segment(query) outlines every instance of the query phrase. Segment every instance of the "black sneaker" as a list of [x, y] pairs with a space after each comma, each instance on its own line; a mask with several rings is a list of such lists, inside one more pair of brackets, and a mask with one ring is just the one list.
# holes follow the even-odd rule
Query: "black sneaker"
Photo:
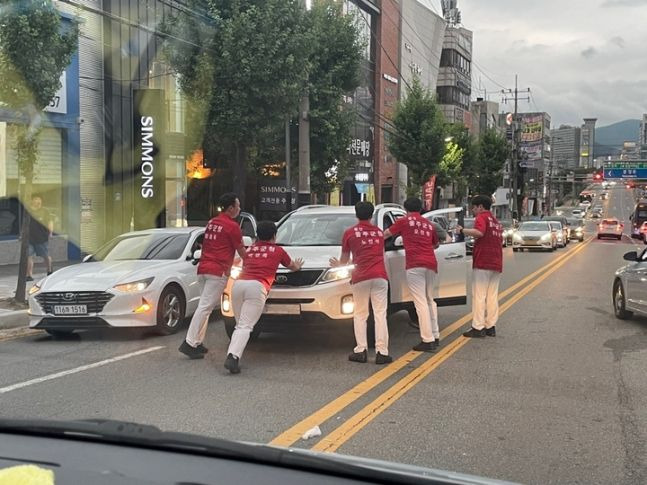
[[391, 356], [387, 355], [384, 355], [379, 352], [376, 353], [375, 364], [380, 365], [392, 363], [393, 360]]
[[195, 349], [199, 351], [204, 354], [208, 353], [208, 348], [206, 348], [201, 342]]
[[426, 352], [435, 353], [438, 349], [439, 344], [438, 346], [437, 340], [432, 342], [421, 342], [413, 347], [414, 352], [415, 351]]
[[34, 280], [35, 279], [31, 276], [27, 276], [26, 279], [27, 282], [33, 282]]
[[186, 339], [180, 346], [178, 350], [185, 355], [191, 359], [203, 359], [206, 352], [204, 352], [197, 347], [193, 347], [186, 342]]
[[354, 352], [348, 356], [348, 360], [354, 362], [362, 363], [366, 363], [367, 361], [367, 351], [365, 350], [361, 352]]
[[486, 336], [485, 329], [478, 330], [474, 328], [471, 328], [470, 330], [464, 333], [463, 334], [464, 337], [471, 338], [482, 338]]
[[494, 325], [493, 327], [486, 329], [485, 330], [486, 335], [491, 337], [495, 337], [496, 335], [496, 329]]
[[239, 358], [235, 357], [233, 354], [229, 353], [225, 361], [224, 366], [231, 374], [236, 374], [240, 373], [239, 362]]

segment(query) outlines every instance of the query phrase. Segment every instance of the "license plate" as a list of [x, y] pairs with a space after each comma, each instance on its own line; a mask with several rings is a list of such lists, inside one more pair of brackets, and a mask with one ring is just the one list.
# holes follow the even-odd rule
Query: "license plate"
[[301, 311], [301, 308], [299, 304], [266, 304], [264, 310], [264, 314], [285, 315], [300, 315]]
[[87, 305], [55, 305], [53, 308], [54, 314], [59, 315], [74, 315], [87, 314]]

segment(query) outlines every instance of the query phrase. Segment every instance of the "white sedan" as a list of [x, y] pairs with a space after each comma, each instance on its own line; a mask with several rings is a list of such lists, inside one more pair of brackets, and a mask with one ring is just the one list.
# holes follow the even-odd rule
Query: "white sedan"
[[170, 334], [176, 332], [185, 318], [193, 313], [197, 307], [202, 287], [201, 279], [197, 277], [194, 254], [201, 246], [204, 228], [179, 228], [155, 229], [129, 233], [116, 237], [80, 263], [63, 268], [35, 284], [29, 291], [30, 327], [44, 330], [55, 336], [67, 335], [78, 329], [117, 327], [152, 327], [161, 334]]

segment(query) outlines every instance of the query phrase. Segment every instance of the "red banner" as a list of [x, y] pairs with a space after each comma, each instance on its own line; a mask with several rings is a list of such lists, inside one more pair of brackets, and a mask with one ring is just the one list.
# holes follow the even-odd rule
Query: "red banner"
[[431, 210], [433, 206], [433, 200], [435, 191], [436, 179], [436, 175], [434, 175], [423, 185], [423, 202], [425, 211]]

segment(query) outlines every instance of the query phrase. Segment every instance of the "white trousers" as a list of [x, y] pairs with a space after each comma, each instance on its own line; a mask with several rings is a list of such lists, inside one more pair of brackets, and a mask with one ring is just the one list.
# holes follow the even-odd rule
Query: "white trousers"
[[356, 346], [353, 352], [362, 352], [368, 349], [367, 336], [367, 322], [369, 315], [369, 301], [372, 306], [375, 324], [375, 344], [376, 352], [380, 352], [383, 355], [388, 355], [388, 337], [387, 316], [388, 294], [388, 282], [380, 277], [375, 279], [367, 280], [352, 285], [352, 290], [354, 302], [354, 330], [356, 341]]
[[244, 351], [252, 331], [262, 314], [267, 296], [267, 292], [263, 284], [255, 280], [236, 280], [233, 286], [232, 293], [232, 302], [236, 323], [235, 329], [227, 352], [232, 354], [236, 357], [240, 358]]
[[200, 298], [199, 304], [193, 316], [187, 333], [186, 340], [189, 345], [196, 347], [204, 341], [210, 315], [220, 300], [227, 283], [228, 276], [201, 275], [204, 280], [204, 286]]
[[473, 269], [472, 284], [472, 310], [473, 316], [472, 327], [478, 330], [494, 327], [498, 320], [499, 313], [498, 292], [501, 275], [501, 273], [496, 271], [479, 269]]
[[418, 317], [421, 340], [428, 343], [440, 338], [439, 328], [437, 314], [437, 306], [434, 297], [434, 287], [436, 272], [427, 268], [419, 267], [406, 270], [406, 278]]

